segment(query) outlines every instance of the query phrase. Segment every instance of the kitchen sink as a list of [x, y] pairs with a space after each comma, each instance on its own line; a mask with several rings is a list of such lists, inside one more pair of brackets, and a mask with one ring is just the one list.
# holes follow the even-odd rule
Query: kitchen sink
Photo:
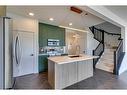
[[81, 57], [81, 55], [68, 55], [68, 57], [73, 58], [77, 57]]

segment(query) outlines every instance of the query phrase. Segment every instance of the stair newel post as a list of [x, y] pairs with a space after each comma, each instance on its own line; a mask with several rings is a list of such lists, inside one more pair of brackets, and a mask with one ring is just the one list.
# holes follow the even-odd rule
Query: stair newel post
[[120, 41], [118, 46], [116, 50], [115, 52], [114, 50], [114, 68], [113, 72], [116, 76], [117, 75], [119, 74], [119, 70], [124, 56], [125, 54], [123, 51], [123, 40], [121, 38], [121, 41]]
[[105, 46], [104, 43], [104, 29], [102, 33], [102, 37], [103, 49], [103, 53], [104, 51]]
[[[95, 70], [95, 59], [93, 59], [93, 67]], [[93, 52], [93, 57], [95, 55], [95, 51], [93, 50], [92, 54]]]
[[117, 56], [116, 58], [117, 54], [116, 56], [116, 51], [114, 51], [114, 65], [113, 74], [117, 75], [117, 64], [116, 66], [117, 62], [116, 64], [117, 60]]

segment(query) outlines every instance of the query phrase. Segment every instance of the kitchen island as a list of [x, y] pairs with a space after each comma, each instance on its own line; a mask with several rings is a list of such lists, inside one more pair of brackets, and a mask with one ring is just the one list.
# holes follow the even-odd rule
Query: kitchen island
[[78, 57], [68, 56], [63, 56], [49, 57], [48, 60], [48, 80], [49, 84], [53, 87], [51, 88], [58, 89], [62, 89], [78, 82], [93, 76], [93, 59], [96, 58], [97, 58], [97, 56], [93, 56], [85, 55], [83, 54]]

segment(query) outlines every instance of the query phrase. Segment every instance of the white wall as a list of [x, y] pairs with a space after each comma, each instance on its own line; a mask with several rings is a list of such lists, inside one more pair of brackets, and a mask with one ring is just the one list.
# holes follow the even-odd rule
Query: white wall
[[122, 26], [126, 26], [127, 23], [122, 19], [118, 16], [107, 9], [106, 7], [102, 6], [84, 6], [80, 7], [80, 8], [85, 10], [96, 16], [101, 18], [104, 19], [104, 20], [109, 22], [117, 26], [121, 27]]
[[104, 42], [107, 44], [111, 45], [113, 47], [114, 46], [118, 46], [119, 42], [118, 38], [121, 36], [115, 35], [109, 35], [106, 33], [104, 33]]
[[87, 51], [86, 49], [87, 53], [87, 54], [92, 55], [93, 54], [93, 50], [98, 46], [99, 42], [92, 37], [94, 37], [93, 33], [88, 29], [90, 28], [86, 28], [87, 32], [88, 30], [87, 35]]
[[122, 63], [119, 71], [119, 75], [123, 73], [123, 72], [127, 70], [127, 27], [124, 27], [120, 30], [123, 30], [121, 32], [124, 44], [125, 47], [124, 48], [125, 55], [122, 61]]
[[13, 20], [13, 30], [20, 30], [24, 31], [35, 32], [35, 34], [38, 30], [38, 20], [30, 18], [25, 17], [23, 16], [10, 13], [7, 13], [7, 16], [11, 17]]
[[11, 13], [7, 13], [7, 16], [12, 18], [13, 20], [13, 31], [23, 31], [30, 32], [34, 32], [34, 43], [35, 51], [34, 49], [35, 59], [35, 64], [34, 68], [35, 66], [34, 71], [36, 73], [38, 73], [38, 20], [30, 18], [29, 18], [15, 14]]
[[12, 46], [13, 40], [12, 36], [13, 38], [12, 34], [13, 35], [11, 30], [12, 26], [12, 24], [11, 20], [7, 19], [6, 18], [5, 25], [5, 59], [6, 57], [5, 62], [5, 88], [11, 88], [12, 86], [12, 77], [11, 77], [13, 70], [12, 69], [12, 65], [11, 65], [13, 61], [12, 58], [13, 58], [12, 53]]
[[105, 23], [102, 23], [94, 26], [97, 28], [107, 31], [109, 33], [113, 33], [120, 34], [121, 32], [121, 28], [113, 24], [108, 22], [103, 22]]
[[3, 66], [4, 68], [3, 60], [4, 56], [3, 58], [3, 33], [2, 31], [3, 27], [2, 23], [3, 25], [3, 23], [0, 17], [0, 31], [1, 29], [0, 36], [0, 89], [3, 89], [4, 84], [3, 81], [4, 81], [3, 78], [4, 74], [3, 76]]
[[76, 33], [78, 33], [80, 36], [79, 40], [77, 41], [79, 41], [80, 49], [80, 53], [83, 53], [84, 50], [86, 50], [86, 45], [87, 41], [86, 43], [87, 39], [87, 33], [85, 32], [81, 32], [68, 29], [66, 29], [66, 53], [68, 53], [68, 47], [70, 43], [73, 43], [74, 39], [73, 35]]
[[123, 46], [124, 44], [123, 50], [125, 53], [125, 27], [121, 27], [121, 37], [123, 40]]
[[6, 6], [0, 6], [0, 16], [6, 16]]
[[81, 37], [79, 41], [80, 47], [81, 48], [80, 53], [84, 53], [82, 52], [85, 51], [85, 54], [92, 55], [92, 51], [98, 46], [99, 42], [92, 37], [94, 36], [93, 33], [88, 29], [90, 28], [86, 27], [85, 26], [86, 32], [80, 32], [67, 29], [66, 30], [66, 54], [68, 51], [68, 45], [73, 42], [74, 38], [72, 36], [76, 33], [78, 33]]
[[123, 73], [123, 72], [127, 70], [127, 54], [125, 54], [125, 55], [122, 62], [121, 66], [119, 70], [119, 75]]

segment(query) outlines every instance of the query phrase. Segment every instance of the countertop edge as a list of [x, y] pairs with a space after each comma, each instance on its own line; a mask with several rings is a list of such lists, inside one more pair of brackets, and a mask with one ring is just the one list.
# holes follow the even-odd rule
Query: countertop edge
[[[69, 58], [69, 60], [63, 62], [59, 61], [56, 61], [52, 58], [54, 57], [50, 57], [47, 59], [57, 64], [65, 64], [69, 63], [82, 61], [91, 60], [95, 58], [98, 58], [98, 56], [88, 56], [91, 58], [85, 58], [85, 55], [84, 58], [80, 59], [74, 58], [70, 58], [67, 56], [63, 56]], [[88, 57], [87, 54], [86, 56]], [[61, 57], [63, 57], [62, 55]], [[55, 58], [57, 58], [56, 56]]]

